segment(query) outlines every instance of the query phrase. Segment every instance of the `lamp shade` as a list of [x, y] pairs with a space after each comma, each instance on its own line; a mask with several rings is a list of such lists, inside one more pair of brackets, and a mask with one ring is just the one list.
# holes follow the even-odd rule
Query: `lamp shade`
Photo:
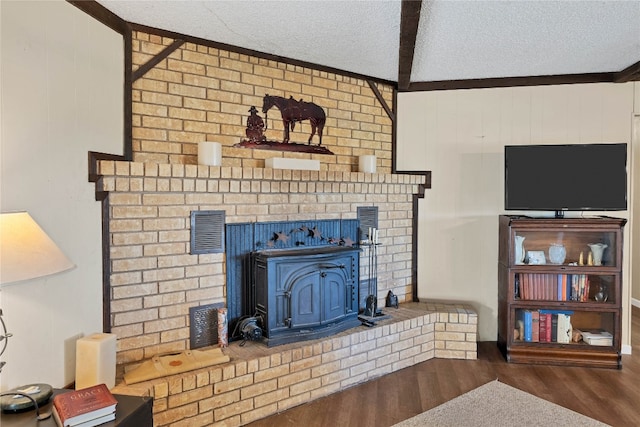
[[70, 269], [75, 266], [33, 219], [28, 213], [24, 212], [0, 213], [0, 285], [4, 285], [50, 275]]

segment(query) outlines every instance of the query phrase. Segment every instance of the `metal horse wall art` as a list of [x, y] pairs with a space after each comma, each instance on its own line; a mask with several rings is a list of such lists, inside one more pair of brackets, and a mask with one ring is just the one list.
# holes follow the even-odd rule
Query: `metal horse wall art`
[[323, 109], [315, 103], [295, 100], [292, 96], [288, 99], [280, 96], [271, 96], [267, 94], [264, 97], [262, 111], [265, 115], [265, 121], [267, 118], [267, 113], [272, 107], [276, 106], [280, 111], [284, 128], [283, 139], [283, 143], [289, 143], [290, 134], [290, 130], [294, 130], [296, 122], [301, 122], [305, 120], [309, 120], [312, 128], [307, 144], [310, 145], [313, 137], [317, 132], [319, 139], [318, 147], [322, 144], [322, 137], [326, 119], [326, 115]]

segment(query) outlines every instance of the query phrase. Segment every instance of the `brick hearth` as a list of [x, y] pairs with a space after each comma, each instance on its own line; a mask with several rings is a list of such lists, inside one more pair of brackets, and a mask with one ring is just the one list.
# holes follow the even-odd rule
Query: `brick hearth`
[[232, 426], [243, 425], [287, 409], [433, 358], [477, 359], [477, 314], [469, 305], [430, 302], [401, 304], [399, 309], [387, 308], [383, 311], [390, 316], [371, 328], [358, 327], [324, 339], [269, 348], [258, 343], [250, 342], [243, 347], [237, 342], [231, 344], [224, 352], [232, 357], [229, 363], [127, 386], [121, 382], [113, 391], [122, 394], [149, 395], [154, 397], [154, 423], [156, 427]]

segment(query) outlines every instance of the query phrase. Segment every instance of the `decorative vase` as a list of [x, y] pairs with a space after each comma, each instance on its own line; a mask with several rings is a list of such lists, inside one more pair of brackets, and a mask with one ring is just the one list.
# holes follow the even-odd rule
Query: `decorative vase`
[[602, 264], [602, 259], [604, 251], [608, 246], [608, 245], [601, 243], [595, 243], [593, 244], [587, 244], [590, 248], [593, 255], [593, 265], [596, 266], [601, 266]]
[[525, 254], [523, 243], [526, 237], [522, 236], [517, 236], [516, 234], [515, 239], [515, 264], [519, 265], [524, 264], [524, 260]]
[[556, 243], [552, 243], [549, 248], [549, 258], [552, 264], [563, 264], [566, 256], [566, 250], [563, 244]]
[[607, 285], [603, 284], [600, 284], [597, 292], [594, 296], [595, 301], [602, 302], [606, 302], [608, 299], [608, 292]]

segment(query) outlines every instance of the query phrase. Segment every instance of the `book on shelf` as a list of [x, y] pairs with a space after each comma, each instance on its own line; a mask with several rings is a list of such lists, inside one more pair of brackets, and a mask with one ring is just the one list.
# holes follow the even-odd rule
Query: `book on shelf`
[[524, 300], [572, 301], [577, 301], [584, 302], [589, 300], [589, 277], [585, 274], [560, 274], [538, 273], [522, 273], [517, 275], [516, 279], [517, 297]]
[[115, 419], [115, 412], [117, 401], [105, 384], [99, 384], [87, 388], [71, 391], [56, 395], [52, 400], [52, 407], [56, 421], [60, 427], [89, 427], [100, 424]]
[[540, 340], [540, 325], [539, 323], [540, 315], [539, 311], [535, 310], [534, 309], [531, 313], [531, 329], [532, 327], [531, 340], [533, 342], [539, 342]]
[[519, 325], [521, 330], [520, 333], [521, 340], [528, 342], [532, 342], [532, 312], [529, 310], [521, 310], [520, 313]]
[[560, 343], [570, 343], [572, 336], [572, 328], [570, 315], [563, 313], [558, 313], [558, 319], [557, 342]]
[[[551, 320], [548, 314], [549, 318], [547, 321], [547, 315], [543, 313], [539, 313], [539, 342], [550, 342], [551, 337], [550, 334], [550, 324]], [[549, 333], [548, 338], [546, 337]]]
[[582, 336], [583, 341], [589, 345], [602, 346], [613, 346], [613, 338], [612, 334], [606, 331], [602, 330], [595, 330], [585, 331], [581, 330], [580, 332]]
[[517, 312], [518, 337], [520, 341], [530, 342], [553, 343], [570, 343], [572, 340], [573, 328], [571, 322], [571, 316], [574, 311], [566, 310], [542, 309], [538, 310], [522, 309]]
[[549, 342], [557, 342], [557, 338], [558, 318], [558, 314], [556, 313], [551, 313], [551, 341]]

